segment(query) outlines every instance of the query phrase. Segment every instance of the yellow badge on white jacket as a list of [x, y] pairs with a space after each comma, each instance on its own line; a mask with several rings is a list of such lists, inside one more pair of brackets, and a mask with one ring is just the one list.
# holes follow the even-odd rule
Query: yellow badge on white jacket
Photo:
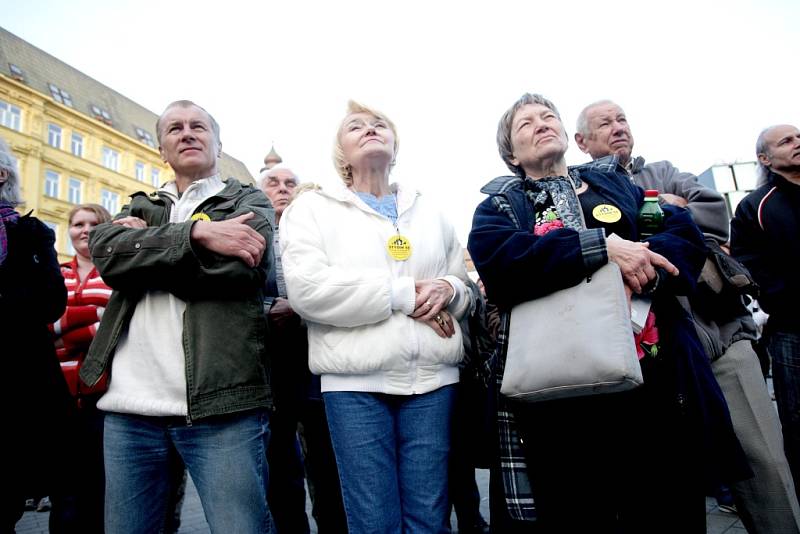
[[398, 234], [391, 237], [390, 238], [387, 244], [387, 251], [392, 258], [397, 261], [404, 261], [408, 259], [412, 252], [412, 247], [409, 240], [404, 236]]

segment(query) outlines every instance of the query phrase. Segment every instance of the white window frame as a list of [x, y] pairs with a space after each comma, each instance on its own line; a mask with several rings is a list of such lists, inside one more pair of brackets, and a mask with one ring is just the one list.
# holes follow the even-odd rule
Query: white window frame
[[71, 136], [71, 153], [77, 157], [83, 157], [83, 136], [79, 133], [73, 132]]
[[111, 215], [116, 215], [119, 209], [119, 194], [113, 191], [105, 189], [101, 189], [101, 205], [108, 210]]
[[69, 177], [68, 182], [68, 202], [75, 204], [81, 204], [82, 192], [82, 182], [80, 179], [73, 177]]
[[62, 134], [63, 132], [62, 128], [58, 125], [53, 123], [48, 123], [48, 144], [54, 148], [61, 149]]
[[151, 170], [151, 184], [155, 187], [159, 187], [160, 185], [160, 170], [157, 168], [153, 167]]
[[103, 148], [103, 166], [109, 169], [114, 171], [119, 172], [119, 162], [120, 156], [119, 152], [109, 147], [105, 146]]
[[49, 169], [45, 171], [44, 191], [44, 195], [51, 198], [59, 198], [60, 188], [60, 174], [57, 172]]
[[135, 161], [135, 177], [137, 181], [144, 182], [145, 180], [145, 164], [140, 161]]
[[0, 125], [4, 126], [17, 131], [21, 131], [21, 110], [19, 107], [2, 100], [0, 100]]

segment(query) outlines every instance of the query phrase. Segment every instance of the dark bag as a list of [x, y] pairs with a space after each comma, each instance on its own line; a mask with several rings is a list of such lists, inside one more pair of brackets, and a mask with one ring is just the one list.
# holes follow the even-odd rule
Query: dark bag
[[460, 365], [460, 377], [453, 421], [453, 445], [454, 453], [460, 455], [474, 467], [488, 469], [494, 445], [493, 420], [493, 402], [489, 387], [491, 372], [489, 365], [495, 346], [495, 341], [488, 328], [485, 301], [481, 295], [478, 287], [470, 281], [469, 286], [475, 296], [475, 302], [469, 311], [460, 322], [465, 357]]
[[701, 274], [701, 280], [706, 282], [714, 292], [719, 294], [748, 295], [757, 299], [759, 292], [759, 288], [747, 268], [723, 250], [715, 240], [707, 238], [706, 243], [709, 251], [706, 264]]

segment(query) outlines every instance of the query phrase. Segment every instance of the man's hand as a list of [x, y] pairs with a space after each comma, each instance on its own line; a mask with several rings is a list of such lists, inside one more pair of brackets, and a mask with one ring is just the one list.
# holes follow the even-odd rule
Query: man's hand
[[682, 208], [686, 208], [689, 202], [684, 198], [680, 196], [668, 193], [662, 193], [658, 195], [665, 203], [677, 206]]
[[656, 268], [660, 267], [665, 269], [669, 274], [678, 275], [678, 269], [662, 255], [649, 250], [649, 243], [645, 242], [641, 243], [620, 239], [607, 239], [607, 249], [609, 261], [613, 261], [619, 265], [625, 283], [636, 293], [641, 293], [648, 283], [657, 276]]
[[293, 322], [298, 322], [299, 318], [290, 305], [287, 299], [280, 297], [276, 297], [273, 301], [272, 305], [269, 310], [267, 316], [268, 321], [274, 326], [280, 329], [287, 327]]
[[266, 239], [255, 230], [245, 223], [255, 216], [252, 211], [234, 218], [222, 221], [196, 221], [191, 230], [191, 239], [201, 246], [211, 251], [224, 256], [237, 257], [250, 267], [254, 267], [258, 265], [266, 248]]
[[136, 229], [143, 229], [147, 228], [147, 223], [143, 219], [136, 217], [132, 216], [129, 216], [114, 220], [113, 219], [112, 224], [119, 225], [129, 228]]

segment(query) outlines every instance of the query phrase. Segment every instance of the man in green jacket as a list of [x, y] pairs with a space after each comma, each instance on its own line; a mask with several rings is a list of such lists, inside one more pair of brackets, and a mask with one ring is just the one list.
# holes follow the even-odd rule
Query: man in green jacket
[[223, 183], [217, 166], [221, 151], [218, 125], [208, 112], [188, 100], [170, 103], [155, 124], [162, 157], [175, 172], [175, 179], [151, 194], [136, 193], [113, 222], [97, 226], [90, 236], [90, 247], [96, 267], [106, 283], [114, 290], [93, 344], [80, 373], [87, 384], [98, 383], [103, 373], [110, 373], [109, 387], [96, 406], [105, 411], [106, 531], [117, 533], [158, 532], [167, 514], [171, 467], [178, 453], [196, 485], [211, 532], [271, 532], [272, 522], [266, 503], [267, 473], [265, 447], [269, 432], [268, 415], [272, 403], [265, 349], [266, 324], [263, 316], [262, 293], [271, 255], [266, 246], [272, 242], [273, 212], [262, 192], [232, 179]]

